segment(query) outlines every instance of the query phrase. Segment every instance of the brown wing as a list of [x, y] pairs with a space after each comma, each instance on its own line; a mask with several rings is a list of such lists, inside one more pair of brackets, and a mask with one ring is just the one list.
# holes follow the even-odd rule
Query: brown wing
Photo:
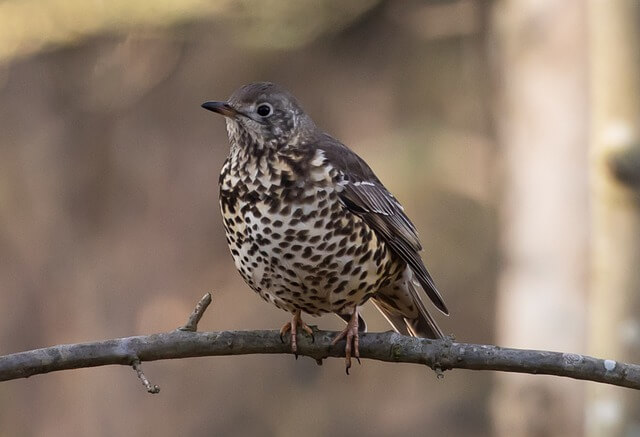
[[[340, 193], [340, 197], [345, 206], [352, 212], [361, 217], [394, 252], [410, 267], [418, 281], [436, 307], [446, 314], [449, 312], [418, 252], [422, 249], [415, 227], [404, 212], [403, 208], [391, 193], [386, 189], [366, 163], [356, 154], [338, 141], [326, 134], [322, 134], [318, 139], [317, 144], [318, 148], [324, 151], [326, 159], [331, 165], [342, 173], [342, 183], [343, 189]], [[421, 311], [426, 311], [415, 289], [412, 296]]]

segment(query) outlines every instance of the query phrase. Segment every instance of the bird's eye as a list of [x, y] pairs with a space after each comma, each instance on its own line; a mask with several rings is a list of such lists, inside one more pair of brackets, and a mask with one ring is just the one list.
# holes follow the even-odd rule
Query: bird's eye
[[256, 111], [260, 116], [265, 117], [269, 116], [272, 112], [272, 106], [266, 103], [263, 103], [258, 106]]

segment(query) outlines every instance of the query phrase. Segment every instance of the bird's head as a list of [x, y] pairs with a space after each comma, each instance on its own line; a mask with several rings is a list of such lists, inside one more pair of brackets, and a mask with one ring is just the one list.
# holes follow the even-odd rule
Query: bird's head
[[303, 141], [315, 131], [315, 126], [310, 118], [304, 112], [292, 94], [278, 85], [268, 82], [251, 83], [238, 89], [231, 96], [228, 101], [213, 101], [205, 102], [202, 107], [222, 115], [226, 117], [228, 134], [232, 145], [236, 144], [241, 146], [249, 139], [253, 146], [264, 147], [281, 147], [294, 142]]

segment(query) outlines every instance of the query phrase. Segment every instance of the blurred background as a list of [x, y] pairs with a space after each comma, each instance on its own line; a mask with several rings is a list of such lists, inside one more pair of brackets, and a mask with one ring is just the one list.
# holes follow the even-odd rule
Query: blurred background
[[[636, 1], [524, 0], [393, 1], [373, 0], [156, 1], [0, 0], [0, 355], [50, 345], [168, 331], [182, 324], [203, 292], [211, 291], [215, 300], [198, 327], [203, 330], [278, 329], [289, 316], [258, 298], [240, 279], [228, 254], [217, 203], [217, 177], [228, 149], [223, 121], [199, 107], [204, 100], [222, 100], [242, 84], [263, 79], [278, 82], [293, 92], [317, 124], [361, 154], [402, 203], [417, 226], [426, 250], [423, 256], [453, 313], [439, 320], [444, 330], [460, 341], [591, 354], [640, 363], [639, 287], [640, 85], [640, 7]], [[56, 373], [0, 384], [0, 436], [238, 435], [242, 436], [409, 435], [484, 436], [640, 436], [640, 398], [629, 390], [552, 377], [452, 370], [441, 381], [426, 367], [365, 361], [346, 377], [341, 360], [328, 360], [319, 368], [312, 359], [253, 355], [146, 363], [146, 375], [163, 389], [158, 396], [147, 395], [129, 368], [113, 366]], [[369, 304], [363, 310], [372, 332], [390, 329]], [[337, 317], [306, 320], [326, 330], [342, 327]]]

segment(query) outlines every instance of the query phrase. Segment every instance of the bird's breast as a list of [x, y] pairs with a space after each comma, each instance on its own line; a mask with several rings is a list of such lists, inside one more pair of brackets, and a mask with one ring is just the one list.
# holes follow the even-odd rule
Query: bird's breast
[[264, 298], [279, 307], [288, 310], [301, 309], [312, 314], [333, 311], [340, 312], [344, 307], [358, 303], [377, 290], [386, 271], [387, 251], [367, 225], [357, 216], [348, 211], [339, 199], [340, 186], [336, 182], [336, 171], [325, 163], [321, 154], [316, 152], [303, 166], [289, 157], [268, 162], [256, 160], [239, 165], [230, 159], [223, 168], [220, 185], [220, 202], [227, 239], [236, 266], [247, 283]]

